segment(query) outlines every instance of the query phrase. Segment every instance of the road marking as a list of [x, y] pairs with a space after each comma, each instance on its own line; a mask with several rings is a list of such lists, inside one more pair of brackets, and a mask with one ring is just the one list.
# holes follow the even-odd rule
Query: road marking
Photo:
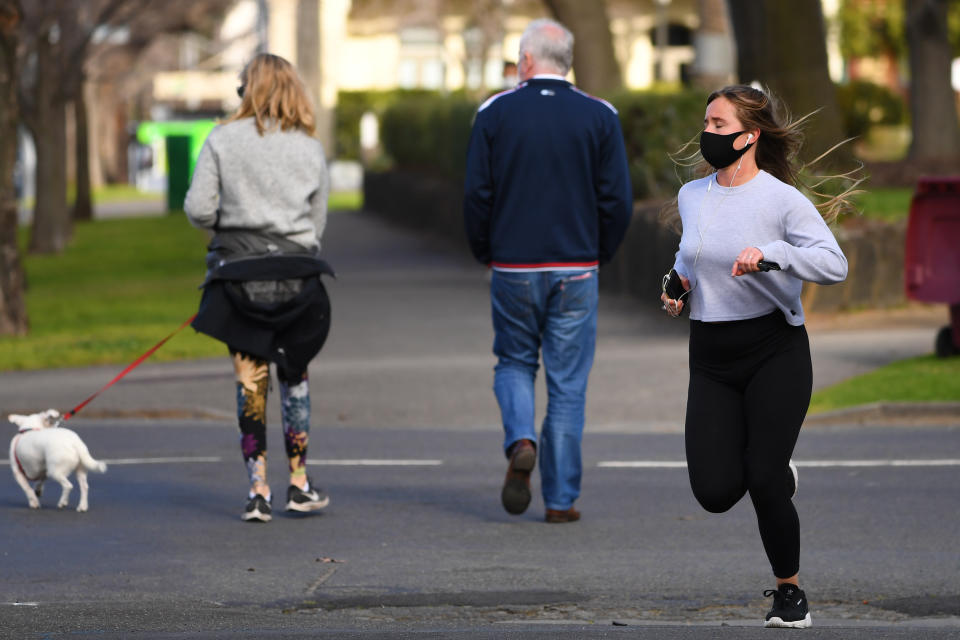
[[102, 461], [108, 464], [119, 465], [158, 464], [191, 463], [212, 463], [221, 462], [222, 458], [209, 456], [211, 457], [168, 457], [146, 458], [135, 458], [105, 459]]
[[[200, 463], [214, 463], [222, 461], [222, 457], [210, 456], [204, 457], [167, 457], [145, 458], [134, 458], [102, 459], [101, 461], [109, 465], [129, 465], [152, 464]], [[5, 461], [0, 461], [0, 465], [5, 465], [9, 466], [9, 460]]]
[[[947, 467], [960, 466], [960, 459], [865, 459], [861, 460], [822, 460], [794, 461], [798, 467], [819, 468], [859, 468], [882, 467]], [[324, 466], [389, 467], [442, 466], [445, 461], [438, 459], [322, 459], [318, 460], [308, 460], [307, 465]], [[215, 455], [204, 457], [171, 457], [103, 459], [109, 465], [179, 464], [184, 463], [220, 463], [224, 459]], [[630, 460], [626, 461], [599, 461], [596, 467], [605, 468], [666, 469], [684, 469], [688, 465], [683, 461], [657, 461]], [[9, 460], [0, 460], [0, 466], [9, 466]]]
[[[397, 466], [401, 467], [408, 466], [440, 466], [444, 464], [444, 460], [434, 459], [322, 459], [320, 460], [308, 460], [307, 464], [321, 466]], [[110, 465], [172, 464], [183, 463], [215, 463], [222, 462], [223, 458], [215, 456], [207, 456], [205, 457], [170, 457], [103, 459], [102, 461]], [[9, 461], [0, 461], [0, 465], [10, 465]]]
[[[960, 466], [960, 459], [866, 459], [864, 460], [817, 460], [805, 461], [793, 460], [797, 467], [816, 467], [823, 468], [836, 467], [840, 468], [865, 467], [933, 467]], [[686, 462], [680, 461], [600, 461], [597, 466], [603, 468], [627, 468], [660, 469], [686, 468]]]
[[319, 460], [308, 460], [307, 465], [328, 466], [440, 466], [444, 464], [443, 460], [433, 459], [341, 459], [321, 459]]
[[597, 464], [598, 467], [609, 468], [640, 468], [657, 469], [680, 468], [686, 468], [686, 462], [664, 461], [602, 461]]
[[875, 460], [834, 460], [795, 462], [798, 467], [926, 467], [949, 466], [960, 466], [960, 459], [892, 459], [886, 460], [879, 459]]

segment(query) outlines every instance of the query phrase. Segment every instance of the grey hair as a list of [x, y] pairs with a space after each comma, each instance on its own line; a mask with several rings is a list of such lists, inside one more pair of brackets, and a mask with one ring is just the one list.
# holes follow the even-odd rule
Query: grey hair
[[561, 24], [551, 19], [542, 18], [532, 21], [527, 27], [520, 38], [519, 53], [522, 59], [524, 52], [529, 52], [534, 60], [555, 68], [562, 75], [566, 75], [572, 66], [573, 58], [574, 36], [568, 29]]

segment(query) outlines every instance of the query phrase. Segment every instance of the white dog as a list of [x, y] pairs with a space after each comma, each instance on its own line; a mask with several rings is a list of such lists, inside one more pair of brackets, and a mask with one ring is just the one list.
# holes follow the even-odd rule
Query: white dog
[[[8, 419], [19, 427], [19, 432], [12, 440], [10, 448], [10, 464], [14, 477], [26, 495], [30, 508], [36, 509], [40, 507], [39, 498], [44, 480], [49, 478], [59, 483], [64, 488], [57, 508], [66, 507], [73, 486], [67, 476], [75, 471], [81, 497], [76, 511], [85, 512], [88, 508], [88, 494], [87, 471], [106, 472], [107, 465], [92, 458], [86, 446], [76, 433], [68, 429], [59, 427], [60, 413], [53, 409], [42, 412], [26, 416], [9, 414]], [[36, 482], [35, 488], [31, 488], [30, 482]]]

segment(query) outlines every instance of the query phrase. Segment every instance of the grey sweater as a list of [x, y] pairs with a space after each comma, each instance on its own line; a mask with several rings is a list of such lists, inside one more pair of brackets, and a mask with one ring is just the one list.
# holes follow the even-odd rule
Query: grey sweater
[[[722, 322], [760, 317], [780, 308], [790, 325], [803, 325], [804, 315], [800, 298], [803, 281], [831, 284], [843, 281], [847, 274], [847, 261], [829, 228], [811, 202], [795, 188], [761, 170], [757, 176], [739, 187], [722, 187], [716, 181], [715, 174], [686, 184], [680, 190], [678, 200], [683, 229], [674, 267], [680, 274], [689, 278], [691, 285], [688, 301], [691, 319], [709, 322]], [[742, 249], [756, 246], [767, 260], [779, 263], [783, 271], [760, 272], [736, 277], [731, 276], [732, 265]]]
[[325, 225], [328, 188], [328, 179], [323, 148], [318, 140], [299, 130], [280, 131], [278, 127], [259, 136], [253, 117], [218, 125], [209, 135], [199, 155], [184, 207], [190, 222], [199, 228], [238, 229], [260, 231], [282, 236], [309, 249], [318, 249]]

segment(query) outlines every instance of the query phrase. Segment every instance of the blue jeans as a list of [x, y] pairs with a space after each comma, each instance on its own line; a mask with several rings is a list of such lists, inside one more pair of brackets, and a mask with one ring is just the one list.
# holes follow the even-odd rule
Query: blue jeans
[[595, 351], [598, 295], [597, 271], [502, 272], [494, 270], [491, 282], [492, 317], [495, 336], [493, 351], [498, 358], [494, 378], [494, 391], [500, 407], [505, 434], [504, 451], [520, 439], [528, 439], [536, 443], [534, 386], [541, 348], [548, 391], [548, 404], [538, 444], [542, 492], [546, 508], [561, 510], [570, 508], [579, 495], [582, 469], [581, 450], [587, 382]]

